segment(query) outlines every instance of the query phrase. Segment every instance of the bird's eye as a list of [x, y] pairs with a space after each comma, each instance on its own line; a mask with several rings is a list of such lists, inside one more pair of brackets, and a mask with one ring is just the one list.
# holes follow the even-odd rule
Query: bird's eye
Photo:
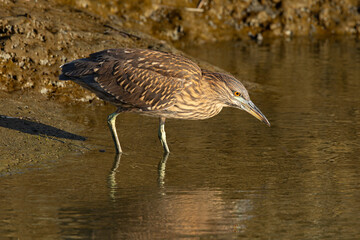
[[241, 96], [241, 93], [237, 91], [236, 92], [235, 90], [234, 95], [238, 97]]

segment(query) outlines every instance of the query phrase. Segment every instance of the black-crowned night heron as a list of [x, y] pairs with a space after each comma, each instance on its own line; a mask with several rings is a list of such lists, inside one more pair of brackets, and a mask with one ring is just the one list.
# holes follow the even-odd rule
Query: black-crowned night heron
[[250, 99], [247, 91], [241, 82], [232, 76], [227, 74], [214, 72], [202, 69], [192, 61], [184, 57], [159, 51], [140, 49], [126, 49], [110, 49], [91, 54], [88, 58], [79, 59], [63, 65], [60, 80], [71, 80], [92, 91], [100, 98], [116, 106], [117, 110], [108, 116], [108, 122], [115, 145], [116, 152], [122, 152], [116, 129], [115, 122], [117, 115], [122, 112], [133, 112], [160, 118], [159, 130], [158, 135], [165, 152], [170, 152], [166, 141], [165, 124], [165, 118], [189, 119], [193, 120], [206, 119], [215, 116], [225, 107], [235, 107], [246, 111], [258, 119], [270, 126], [269, 122], [266, 118]]

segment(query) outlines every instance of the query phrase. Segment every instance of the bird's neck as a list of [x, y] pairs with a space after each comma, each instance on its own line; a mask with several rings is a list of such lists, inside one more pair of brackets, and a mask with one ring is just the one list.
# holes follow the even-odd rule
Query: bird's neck
[[221, 80], [218, 79], [217, 74], [217, 73], [204, 70], [203, 71], [203, 75], [201, 85], [202, 83], [202, 89], [206, 91], [205, 95], [215, 104], [217, 105], [221, 105], [222, 107], [227, 106], [226, 102], [228, 101], [226, 97], [224, 96], [227, 96], [226, 91], [227, 91], [224, 84]]

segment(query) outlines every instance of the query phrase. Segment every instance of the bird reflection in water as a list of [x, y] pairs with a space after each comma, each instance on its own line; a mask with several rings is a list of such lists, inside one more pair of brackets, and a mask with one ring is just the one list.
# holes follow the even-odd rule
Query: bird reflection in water
[[170, 153], [165, 152], [163, 155], [163, 157], [159, 163], [158, 166], [158, 183], [160, 188], [163, 188], [165, 183], [165, 174], [166, 164], [169, 154]]
[[118, 167], [119, 167], [122, 154], [123, 153], [117, 153], [119, 154], [115, 154], [115, 158], [113, 164], [113, 165], [108, 176], [108, 184], [110, 192], [110, 197], [114, 202], [116, 198], [115, 194], [116, 195], [117, 188], [116, 175]]
[[[113, 165], [108, 176], [108, 184], [110, 191], [110, 197], [114, 202], [116, 198], [116, 194], [118, 187], [118, 185], [116, 179], [117, 170], [120, 164], [122, 153], [117, 153], [119, 154], [115, 154], [115, 158], [113, 164]], [[170, 154], [165, 152], [159, 162], [158, 167], [158, 184], [160, 188], [164, 188], [165, 180], [166, 163], [169, 155]]]

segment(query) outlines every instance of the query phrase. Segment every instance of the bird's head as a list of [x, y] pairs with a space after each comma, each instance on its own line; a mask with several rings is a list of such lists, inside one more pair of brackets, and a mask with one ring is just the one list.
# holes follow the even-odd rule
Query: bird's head
[[244, 110], [252, 115], [259, 120], [270, 126], [270, 123], [265, 116], [255, 105], [250, 99], [249, 95], [246, 89], [242, 83], [231, 75], [220, 73], [212, 73], [214, 78], [215, 77], [218, 79], [220, 84], [216, 87], [218, 92], [222, 95], [222, 100], [226, 106], [232, 107]]

